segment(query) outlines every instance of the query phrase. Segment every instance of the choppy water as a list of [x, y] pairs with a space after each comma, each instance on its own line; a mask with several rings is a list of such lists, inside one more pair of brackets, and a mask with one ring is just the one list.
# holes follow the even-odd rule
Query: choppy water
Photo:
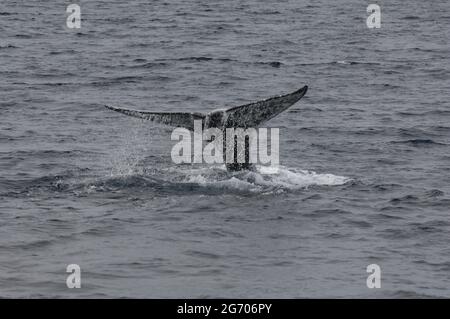
[[[0, 11], [0, 297], [442, 297], [450, 297], [450, 107], [450, 45], [450, 6], [448, 1], [377, 1], [382, 11], [382, 29], [370, 30], [365, 25], [367, 2], [355, 1], [158, 1], [82, 1], [82, 28], [77, 32], [65, 28], [65, 7], [70, 2], [1, 0]], [[229, 174], [222, 167], [172, 166], [170, 158], [170, 130], [104, 110], [103, 104], [143, 109], [169, 111], [210, 111], [294, 91], [307, 83], [310, 88], [305, 99], [269, 123], [281, 129], [281, 174], [268, 176], [259, 172]], [[70, 290], [65, 286], [67, 264], [78, 263], [82, 271], [82, 288]], [[382, 289], [366, 289], [366, 267], [373, 262], [382, 268]]]

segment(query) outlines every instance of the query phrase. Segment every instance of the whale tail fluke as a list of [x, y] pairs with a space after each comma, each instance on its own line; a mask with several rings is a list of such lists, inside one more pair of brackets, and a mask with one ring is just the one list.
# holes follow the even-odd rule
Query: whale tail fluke
[[[225, 118], [222, 123], [226, 127], [244, 128], [253, 127], [257, 127], [281, 113], [300, 100], [306, 94], [308, 87], [304, 87], [292, 93], [274, 97], [268, 99], [231, 108], [223, 112]], [[148, 120], [158, 123], [178, 127], [183, 127], [193, 131], [194, 127], [194, 120], [202, 120], [203, 127], [208, 114], [193, 112], [189, 113], [181, 112], [157, 112], [141, 111], [115, 107], [109, 106], [104, 107], [114, 111], [130, 116]]]
[[306, 94], [308, 87], [305, 86], [300, 89], [292, 93], [274, 97], [264, 100], [239, 106], [226, 110], [227, 122], [227, 127], [240, 127], [244, 128], [253, 127], [257, 127], [273, 118], [284, 111], [297, 102]]
[[186, 128], [190, 130], [194, 130], [194, 120], [204, 120], [206, 115], [199, 113], [175, 112], [154, 112], [134, 110], [128, 109], [109, 106], [105, 105], [105, 107], [111, 110], [130, 116], [143, 119], [152, 121], [156, 123], [167, 125], [175, 127], [181, 127]]

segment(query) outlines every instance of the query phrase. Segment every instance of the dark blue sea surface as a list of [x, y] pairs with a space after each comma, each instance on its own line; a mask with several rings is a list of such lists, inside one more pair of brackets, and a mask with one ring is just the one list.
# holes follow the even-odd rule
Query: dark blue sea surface
[[[65, 27], [67, 2], [2, 0], [0, 4], [0, 297], [170, 297], [174, 298], [215, 297], [283, 298], [304, 297], [356, 297], [369, 298], [450, 297], [450, 4], [447, 0], [375, 1], [381, 8], [381, 29], [369, 29], [366, 25], [368, 1], [260, 1], [103, 0], [81, 1], [82, 25], [78, 31]], [[172, 129], [105, 110], [104, 104], [153, 111], [209, 112], [295, 91], [307, 83], [309, 93], [294, 106], [267, 124], [280, 129], [280, 172], [276, 175], [264, 175], [264, 166], [253, 172], [228, 173], [221, 165], [174, 165], [170, 157]], [[366, 266], [375, 263], [382, 267], [381, 289], [366, 288]], [[82, 289], [66, 288], [66, 266], [74, 263], [80, 265]]]

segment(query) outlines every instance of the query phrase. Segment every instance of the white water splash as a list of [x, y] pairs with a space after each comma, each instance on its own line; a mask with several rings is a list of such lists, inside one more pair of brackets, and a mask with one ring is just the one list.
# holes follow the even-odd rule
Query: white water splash
[[262, 166], [258, 166], [256, 171], [226, 172], [225, 167], [218, 166], [213, 168], [195, 168], [183, 169], [184, 179], [181, 180], [182, 183], [194, 183], [206, 187], [223, 188], [237, 190], [256, 192], [263, 192], [277, 190], [293, 190], [305, 188], [316, 185], [321, 186], [335, 186], [342, 185], [352, 180], [347, 177], [330, 174], [321, 174], [311, 171], [305, 170], [291, 169], [284, 167], [278, 167], [278, 174], [273, 174], [271, 167]]
[[123, 176], [142, 175], [144, 174], [142, 163], [148, 153], [148, 145], [151, 140], [149, 137], [148, 128], [142, 123], [138, 123], [141, 125], [135, 125], [130, 128], [132, 129], [123, 129], [121, 134], [123, 138], [122, 143], [111, 153], [109, 158], [110, 174], [111, 177]]

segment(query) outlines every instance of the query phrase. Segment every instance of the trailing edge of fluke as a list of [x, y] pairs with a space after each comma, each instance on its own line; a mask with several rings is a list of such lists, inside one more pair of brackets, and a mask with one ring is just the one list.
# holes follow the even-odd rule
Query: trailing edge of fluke
[[175, 127], [181, 127], [194, 130], [194, 120], [201, 120], [205, 129], [214, 127], [219, 129], [232, 128], [242, 128], [257, 127], [278, 115], [300, 100], [306, 93], [309, 87], [305, 86], [300, 89], [292, 93], [273, 97], [260, 101], [239, 106], [224, 110], [215, 110], [208, 113], [188, 112], [160, 112], [142, 111], [116, 107], [110, 106], [105, 106], [106, 108], [126, 115], [143, 119]]

